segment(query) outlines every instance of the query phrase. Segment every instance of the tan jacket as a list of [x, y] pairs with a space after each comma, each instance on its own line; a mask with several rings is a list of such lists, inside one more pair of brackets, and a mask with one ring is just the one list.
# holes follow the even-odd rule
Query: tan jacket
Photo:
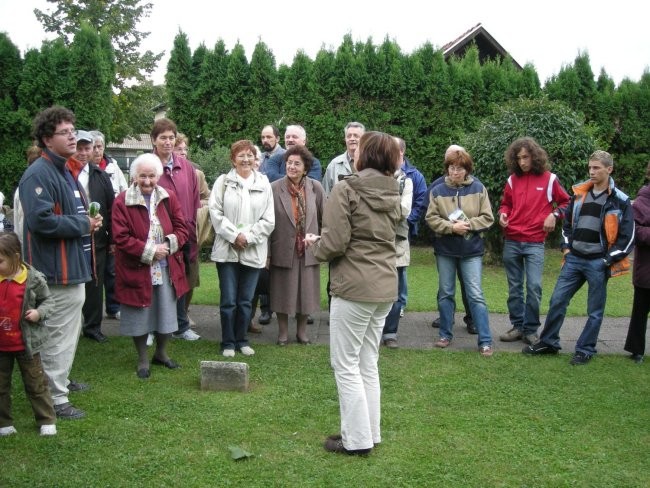
[[319, 261], [330, 261], [330, 284], [331, 294], [347, 300], [366, 302], [384, 303], [396, 301], [397, 296], [396, 252], [395, 247], [396, 227], [401, 217], [400, 198], [397, 181], [392, 177], [383, 175], [374, 169], [366, 169], [334, 185], [325, 207], [321, 239], [309, 249]]

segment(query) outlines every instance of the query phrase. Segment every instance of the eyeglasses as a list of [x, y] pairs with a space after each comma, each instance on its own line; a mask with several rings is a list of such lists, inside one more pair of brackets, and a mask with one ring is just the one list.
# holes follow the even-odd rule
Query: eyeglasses
[[256, 158], [252, 155], [237, 155], [236, 158], [237, 160], [242, 161], [254, 161], [255, 159]]
[[460, 173], [465, 171], [467, 170], [463, 167], [457, 166], [449, 166], [448, 169], [449, 172], [452, 173], [450, 172]]
[[287, 167], [299, 167], [304, 165], [305, 164], [301, 161], [287, 161], [286, 164]]
[[52, 133], [55, 135], [59, 135], [68, 138], [72, 136], [76, 137], [78, 133], [79, 132], [75, 129], [68, 129], [60, 131], [54, 132]]

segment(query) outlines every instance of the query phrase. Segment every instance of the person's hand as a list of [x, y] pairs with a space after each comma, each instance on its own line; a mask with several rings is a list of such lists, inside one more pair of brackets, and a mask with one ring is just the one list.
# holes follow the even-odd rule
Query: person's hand
[[165, 258], [169, 255], [169, 247], [167, 243], [162, 243], [164, 244], [157, 244], [156, 246], [156, 250], [154, 254], [154, 259], [159, 261]]
[[239, 233], [234, 242], [232, 245], [236, 250], [241, 251], [245, 249], [248, 245], [247, 239], [243, 233]]
[[90, 228], [91, 232], [94, 232], [100, 229], [103, 224], [103, 217], [99, 213], [96, 217], [92, 217], [88, 216], [90, 224]]
[[307, 233], [305, 236], [304, 241], [307, 248], [311, 247], [314, 243], [318, 241], [321, 237], [318, 235], [310, 233]]
[[544, 232], [548, 233], [552, 232], [555, 228], [556, 223], [557, 219], [553, 213], [550, 213], [546, 218], [544, 222], [543, 227]]
[[455, 221], [453, 224], [452, 228], [452, 232], [459, 235], [463, 236], [468, 233], [471, 229], [471, 228], [469, 223], [464, 221]]
[[502, 228], [506, 228], [507, 227], [509, 223], [507, 214], [503, 213], [501, 213], [499, 217], [499, 224]]
[[25, 312], [25, 319], [29, 321], [30, 322], [35, 323], [39, 321], [40, 317], [40, 313], [35, 309], [30, 309]]

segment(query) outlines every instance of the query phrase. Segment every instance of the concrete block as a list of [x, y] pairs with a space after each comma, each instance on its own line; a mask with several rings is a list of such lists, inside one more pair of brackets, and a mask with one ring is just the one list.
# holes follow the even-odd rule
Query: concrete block
[[247, 392], [249, 383], [249, 367], [247, 363], [235, 362], [211, 361], [201, 361], [200, 365], [201, 375], [200, 381], [201, 383], [201, 390], [216, 391], [234, 391]]

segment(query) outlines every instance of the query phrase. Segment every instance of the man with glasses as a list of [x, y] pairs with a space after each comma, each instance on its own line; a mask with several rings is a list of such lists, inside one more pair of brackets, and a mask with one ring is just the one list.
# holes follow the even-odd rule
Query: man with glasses
[[24, 214], [23, 239], [25, 261], [45, 275], [56, 306], [51, 315], [46, 318], [45, 324], [49, 329], [49, 339], [40, 350], [42, 363], [49, 380], [50, 388], [57, 417], [64, 419], [76, 419], [84, 417], [86, 413], [70, 404], [68, 397], [70, 391], [85, 389], [87, 385], [70, 382], [68, 378], [73, 362], [82, 325], [82, 307], [85, 300], [85, 283], [91, 280], [91, 265], [83, 245], [84, 237], [102, 228], [103, 220], [101, 214], [91, 218], [87, 213], [84, 200], [86, 196], [79, 188], [65, 163], [77, 150], [77, 144], [74, 114], [68, 109], [58, 106], [53, 106], [38, 114], [34, 121], [34, 137], [42, 151], [41, 156], [28, 167], [19, 182], [19, 195]]

